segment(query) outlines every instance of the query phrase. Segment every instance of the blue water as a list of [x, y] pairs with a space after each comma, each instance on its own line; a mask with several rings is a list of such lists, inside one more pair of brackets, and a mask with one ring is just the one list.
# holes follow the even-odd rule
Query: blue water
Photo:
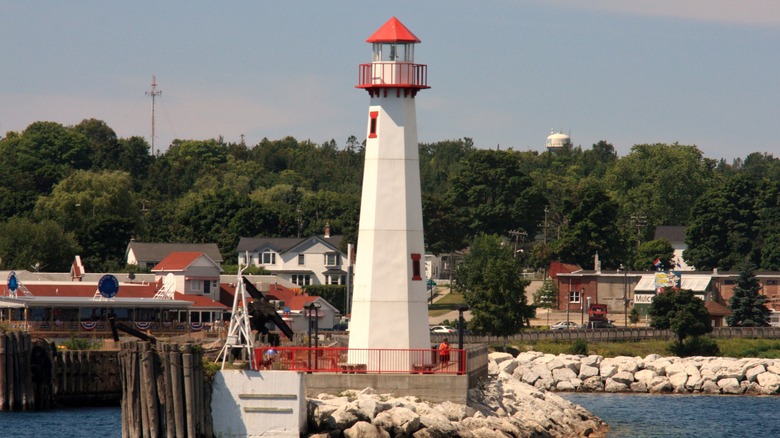
[[679, 395], [647, 395], [590, 393], [586, 394], [558, 394], [563, 397], [587, 409], [610, 425], [609, 438], [638, 437], [780, 437], [780, 397]]
[[[601, 418], [610, 425], [609, 438], [690, 437], [780, 437], [780, 396], [767, 397], [741, 396], [642, 395], [591, 393], [586, 394], [558, 393], [564, 398], [582, 406]], [[121, 438], [121, 409], [117, 407], [102, 408], [85, 408], [30, 412], [0, 412], [0, 437], [28, 437], [33, 438], [84, 437]]]
[[29, 438], [52, 438], [67, 437], [80, 438], [85, 437], [118, 438], [122, 437], [121, 420], [121, 407], [95, 407], [25, 412], [0, 412], [0, 437]]

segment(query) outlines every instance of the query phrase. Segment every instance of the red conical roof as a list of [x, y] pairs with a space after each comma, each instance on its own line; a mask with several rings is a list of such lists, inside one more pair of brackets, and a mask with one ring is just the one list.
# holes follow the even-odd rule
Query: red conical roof
[[421, 43], [420, 39], [418, 38], [395, 17], [391, 17], [388, 21], [365, 41], [371, 43], [384, 42], [404, 42]]

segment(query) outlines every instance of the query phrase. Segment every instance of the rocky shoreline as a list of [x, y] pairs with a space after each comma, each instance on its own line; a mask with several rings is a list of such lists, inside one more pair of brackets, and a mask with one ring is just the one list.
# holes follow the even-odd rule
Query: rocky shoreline
[[538, 389], [561, 392], [658, 393], [750, 395], [777, 395], [780, 389], [780, 360], [755, 358], [687, 357], [665, 357], [653, 354], [643, 358], [622, 356], [613, 358], [606, 358], [596, 355], [555, 355], [536, 352], [522, 352], [515, 357], [508, 353], [494, 353], [490, 355], [489, 374], [506, 373]]
[[447, 402], [436, 404], [413, 397], [396, 397], [378, 394], [371, 387], [358, 391], [346, 391], [338, 396], [323, 394], [308, 400], [309, 436], [319, 438], [344, 436], [348, 438], [393, 437], [414, 437], [418, 438], [459, 437], [470, 438], [493, 437], [595, 437], [604, 436], [608, 430], [608, 425], [585, 409], [545, 389], [539, 389], [522, 382], [510, 372], [500, 371], [499, 366], [507, 367], [508, 359], [501, 353], [492, 353], [490, 357], [490, 377], [480, 386], [469, 391], [468, 404], [464, 405]]

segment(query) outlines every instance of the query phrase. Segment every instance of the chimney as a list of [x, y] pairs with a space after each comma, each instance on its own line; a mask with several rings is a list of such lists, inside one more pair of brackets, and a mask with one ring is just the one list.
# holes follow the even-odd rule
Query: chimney
[[324, 237], [326, 238], [330, 238], [331, 232], [331, 228], [330, 224], [326, 223], [324, 230]]

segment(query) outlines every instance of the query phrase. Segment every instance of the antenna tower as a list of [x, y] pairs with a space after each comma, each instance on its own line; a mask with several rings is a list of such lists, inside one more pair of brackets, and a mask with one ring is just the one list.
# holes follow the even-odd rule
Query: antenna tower
[[145, 94], [148, 96], [151, 96], [152, 100], [151, 109], [151, 143], [152, 155], [155, 155], [155, 103], [156, 97], [161, 95], [162, 91], [157, 91], [156, 77], [154, 74], [151, 85], [151, 91], [147, 91]]

